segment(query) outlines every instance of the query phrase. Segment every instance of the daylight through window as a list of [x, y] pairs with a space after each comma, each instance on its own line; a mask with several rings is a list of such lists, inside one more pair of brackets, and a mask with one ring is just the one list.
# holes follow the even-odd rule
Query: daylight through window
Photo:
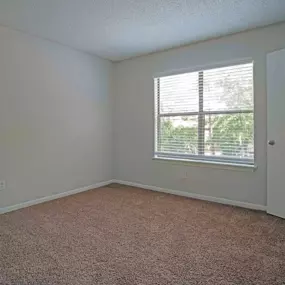
[[253, 83], [253, 63], [246, 63], [237, 65], [194, 72], [155, 78], [155, 157], [188, 160], [210, 161], [226, 163], [254, 165], [254, 116]]

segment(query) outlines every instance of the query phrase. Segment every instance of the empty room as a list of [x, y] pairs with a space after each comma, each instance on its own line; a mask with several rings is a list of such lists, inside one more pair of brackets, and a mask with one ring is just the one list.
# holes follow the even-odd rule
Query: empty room
[[0, 285], [205, 285], [285, 285], [285, 22], [285, 0], [280, 0], [0, 0]]

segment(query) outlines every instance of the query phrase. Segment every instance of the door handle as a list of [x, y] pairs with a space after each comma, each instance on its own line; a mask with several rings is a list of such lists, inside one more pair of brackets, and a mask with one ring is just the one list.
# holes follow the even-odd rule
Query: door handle
[[275, 144], [275, 140], [269, 140], [268, 143], [270, 146], [274, 146]]

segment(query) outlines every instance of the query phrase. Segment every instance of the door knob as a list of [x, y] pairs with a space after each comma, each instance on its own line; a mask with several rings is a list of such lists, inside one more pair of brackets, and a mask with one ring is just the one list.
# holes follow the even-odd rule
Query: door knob
[[269, 145], [274, 146], [275, 144], [275, 140], [269, 140], [268, 143]]

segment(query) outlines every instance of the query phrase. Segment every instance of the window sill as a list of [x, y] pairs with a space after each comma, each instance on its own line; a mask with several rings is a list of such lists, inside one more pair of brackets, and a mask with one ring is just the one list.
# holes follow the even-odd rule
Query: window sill
[[163, 158], [161, 157], [154, 157], [151, 159], [161, 162], [169, 163], [188, 166], [204, 167], [208, 168], [212, 168], [228, 170], [244, 171], [248, 171], [253, 172], [257, 170], [257, 166], [255, 165], [238, 164], [232, 163], [217, 162], [211, 161], [194, 160], [184, 159]]

